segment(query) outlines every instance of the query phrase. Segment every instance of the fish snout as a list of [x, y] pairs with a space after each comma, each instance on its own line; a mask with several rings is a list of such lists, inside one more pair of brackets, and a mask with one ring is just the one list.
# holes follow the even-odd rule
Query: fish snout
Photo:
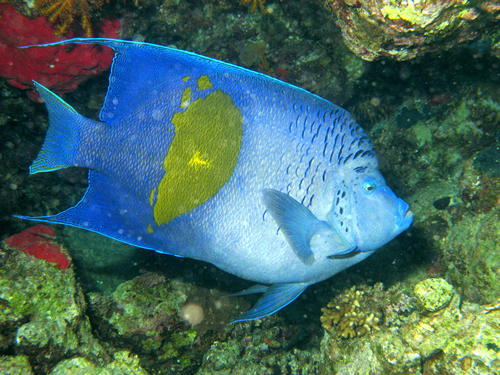
[[409, 205], [402, 199], [398, 198], [398, 213], [396, 217], [396, 226], [402, 231], [406, 230], [412, 223], [413, 221], [413, 212], [409, 209]]

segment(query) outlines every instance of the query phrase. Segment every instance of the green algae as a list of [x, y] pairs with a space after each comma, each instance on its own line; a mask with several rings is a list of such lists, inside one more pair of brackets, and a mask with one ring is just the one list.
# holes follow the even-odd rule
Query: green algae
[[197, 365], [201, 360], [202, 354], [195, 342], [199, 336], [197, 331], [181, 320], [181, 308], [187, 299], [186, 290], [186, 285], [178, 281], [168, 282], [163, 275], [150, 272], [121, 284], [110, 296], [103, 296], [96, 293], [90, 293], [90, 302], [92, 313], [104, 339], [110, 344], [130, 348], [146, 358], [149, 363], [154, 362], [163, 369], [168, 368], [172, 371], [182, 371], [187, 368]]
[[180, 366], [183, 369], [190, 366], [195, 362], [195, 358], [193, 357], [192, 353], [184, 353], [183, 355], [179, 355], [179, 350], [184, 347], [190, 347], [197, 336], [195, 329], [191, 329], [187, 331], [174, 332], [171, 337], [169, 341], [165, 343], [162, 347], [163, 354], [159, 356], [159, 360], [165, 361], [174, 358], [178, 358]]
[[444, 252], [450, 263], [445, 276], [467, 296], [477, 295], [476, 299], [483, 303], [492, 303], [500, 297], [500, 286], [498, 282], [500, 276], [500, 223], [499, 210], [494, 209], [489, 212], [466, 216], [452, 227], [448, 236], [442, 246]]
[[471, 358], [475, 364], [474, 369], [471, 373], [478, 374], [496, 374], [500, 368], [500, 358], [498, 354], [488, 348], [489, 343], [498, 343], [500, 336], [500, 311], [487, 314], [479, 306], [465, 303], [460, 309], [460, 299], [458, 295], [454, 295], [450, 305], [441, 312], [422, 318], [407, 330], [402, 332], [402, 337], [414, 350], [418, 350], [424, 359], [438, 350], [444, 353], [440, 366], [449, 372], [454, 368], [458, 369], [460, 365], [459, 361], [465, 357]]
[[23, 355], [16, 356], [0, 356], [0, 373], [4, 375], [33, 375], [32, 368], [27, 357]]
[[173, 334], [171, 339], [173, 343], [176, 347], [191, 345], [196, 338], [197, 334], [195, 330], [191, 328], [187, 331], [182, 332], [176, 332]]
[[3, 346], [20, 353], [24, 353], [31, 359], [38, 360], [46, 366], [50, 365], [64, 357], [79, 354], [98, 361], [106, 359], [107, 355], [92, 335], [89, 321], [84, 312], [86, 305], [81, 291], [77, 286], [72, 268], [62, 270], [53, 264], [30, 256], [16, 250], [2, 250], [2, 259], [4, 263], [0, 270], [0, 298], [3, 302], [0, 306], [0, 330], [4, 333]]
[[163, 329], [179, 322], [181, 307], [187, 297], [180, 291], [173, 290], [163, 277], [155, 274], [150, 273], [121, 284], [112, 295], [114, 307], [108, 320], [109, 324], [116, 330], [119, 336], [130, 338], [135, 335], [144, 334], [142, 342], [142, 349], [147, 352], [158, 349], [161, 345], [160, 334]]
[[131, 375], [148, 375], [148, 372], [143, 369], [140, 365], [139, 358], [135, 355], [127, 351], [119, 351], [114, 354], [114, 360], [109, 363], [105, 366], [98, 366], [84, 358], [78, 357], [60, 362], [50, 373], [50, 375]]
[[431, 143], [433, 139], [432, 133], [431, 132], [429, 128], [423, 124], [419, 123], [412, 127], [412, 129], [416, 137], [418, 146], [421, 147], [425, 145], [427, 143]]
[[342, 62], [345, 70], [347, 73], [349, 81], [356, 81], [360, 79], [366, 71], [367, 67], [366, 62], [353, 53], [346, 53], [342, 55]]
[[204, 358], [204, 366], [208, 366], [212, 369], [216, 371], [228, 370], [233, 368], [236, 364], [238, 360], [239, 354], [241, 350], [241, 344], [235, 341], [225, 342], [218, 342], [214, 342]]

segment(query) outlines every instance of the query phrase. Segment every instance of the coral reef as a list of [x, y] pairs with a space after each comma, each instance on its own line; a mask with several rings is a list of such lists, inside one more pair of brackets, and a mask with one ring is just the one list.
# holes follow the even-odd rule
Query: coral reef
[[[495, 191], [500, 192], [499, 185], [495, 186], [495, 178], [486, 177], [473, 167], [473, 160], [478, 150], [489, 148], [497, 142], [496, 135], [500, 111], [492, 103], [498, 102], [486, 93], [466, 91], [437, 106], [428, 105], [428, 98], [422, 95], [403, 101], [398, 109], [385, 121], [378, 122], [370, 131], [380, 159], [385, 161], [393, 172], [392, 183], [403, 189], [410, 198], [409, 203], [415, 215], [415, 222], [421, 222], [425, 219], [434, 217], [446, 221], [448, 225], [461, 216], [471, 203], [475, 211], [487, 211], [495, 206]], [[437, 209], [432, 205], [436, 200], [447, 197], [454, 201], [444, 210]], [[431, 233], [440, 226], [427, 226]]]
[[491, 177], [489, 173], [496, 174], [499, 169], [497, 163], [484, 165], [481, 156], [488, 152], [491, 148], [482, 151], [475, 157], [464, 164], [463, 172], [460, 178], [459, 183], [462, 194], [462, 199], [473, 212], [478, 213], [486, 213], [499, 206], [500, 192], [500, 177]]
[[393, 293], [394, 295], [384, 307], [383, 305], [384, 319], [384, 325], [388, 327], [402, 326], [407, 323], [408, 318], [412, 312], [416, 310], [416, 303], [413, 301], [416, 300], [408, 295], [410, 294], [403, 290], [400, 290], [400, 285], [396, 284], [395, 286], [391, 287], [388, 291], [389, 294]]
[[141, 353], [147, 353], [159, 350], [164, 343], [168, 343], [174, 329], [180, 323], [181, 307], [188, 297], [181, 292], [173, 290], [164, 277], [158, 274], [148, 273], [134, 279], [121, 284], [109, 297], [94, 293], [90, 293], [89, 298], [90, 307], [94, 316], [94, 320], [98, 321], [101, 327], [109, 327], [109, 329], [103, 329], [107, 338], [117, 343], [133, 345], [134, 349]]
[[67, 269], [71, 263], [70, 258], [66, 251], [59, 245], [53, 242], [56, 237], [55, 231], [51, 228], [44, 225], [37, 225], [8, 238], [5, 241], [10, 247], [40, 259], [42, 259], [55, 264], [61, 269]]
[[[316, 344], [312, 345], [310, 341], [309, 333], [301, 327], [288, 323], [274, 315], [262, 321], [248, 322], [238, 324], [229, 331], [226, 337], [214, 342], [205, 353], [203, 362], [197, 374], [201, 375], [218, 374], [274, 374], [278, 373], [287, 374], [307, 374], [316, 375], [323, 374], [319, 351]], [[306, 350], [297, 348], [297, 346], [303, 346], [309, 348]]]
[[267, 43], [261, 40], [255, 41], [248, 41], [240, 46], [240, 53], [239, 57], [241, 62], [243, 66], [248, 67], [255, 65], [255, 67], [264, 66], [267, 61], [265, 55]]
[[386, 328], [404, 325], [411, 313], [415, 311], [417, 307], [416, 300], [410, 290], [404, 285], [398, 282], [385, 290], [383, 283], [378, 283], [373, 286], [362, 285], [354, 286], [337, 294], [328, 304], [326, 308], [321, 308], [322, 314], [320, 320], [324, 328], [332, 338], [352, 339], [371, 335], [378, 334]]
[[[90, 315], [102, 338], [114, 346], [130, 348], [136, 353], [140, 354], [142, 359], [152, 367], [167, 369], [172, 372], [183, 371], [198, 364], [201, 360], [203, 354], [196, 343], [203, 340], [203, 330], [196, 331], [191, 321], [186, 324], [182, 321], [186, 312], [182, 309], [194, 303], [185, 303], [188, 297], [185, 288], [182, 283], [168, 282], [163, 275], [149, 272], [119, 285], [110, 297], [94, 293], [89, 294]], [[200, 322], [196, 322], [196, 329], [200, 328]], [[209, 315], [212, 320], [214, 315]]]
[[498, 143], [491, 146], [491, 147], [480, 152], [476, 157], [473, 164], [476, 168], [480, 169], [482, 172], [487, 173], [491, 177], [496, 178], [500, 177], [500, 168], [498, 168], [498, 160], [500, 160], [500, 144]]
[[[365, 53], [383, 57], [395, 51], [395, 59], [366, 62], [345, 48], [330, 12], [325, 12], [317, 0], [265, 2], [267, 13], [249, 11], [255, 2], [199, 0], [141, 0], [138, 7], [131, 2], [113, 4], [125, 27], [123, 38], [175, 46], [258, 70], [304, 88], [352, 110], [375, 144], [384, 176], [409, 202], [416, 220], [409, 232], [359, 266], [308, 291], [284, 311], [262, 320], [227, 325], [257, 297], [217, 298], [248, 286], [203, 263], [158, 255], [72, 228], [64, 228], [58, 239], [72, 254], [72, 265], [64, 270], [6, 246], [0, 255], [0, 350], [0, 373], [121, 373], [248, 374], [339, 374], [448, 373], [499, 374], [499, 280], [498, 215], [500, 192], [498, 154], [500, 108], [498, 60], [500, 45], [496, 24], [488, 22], [498, 4], [477, 2], [481, 20], [489, 30], [485, 35], [476, 23], [462, 19], [438, 30], [387, 17], [380, 23], [393, 26], [392, 35], [408, 31], [402, 39], [381, 39], [377, 23]], [[84, 170], [64, 170], [50, 176], [43, 174], [28, 176], [27, 169], [39, 150], [48, 123], [44, 109], [1, 80], [0, 125], [4, 141], [0, 142], [2, 239], [33, 225], [11, 218], [22, 211], [44, 216], [76, 204], [85, 191], [87, 178]], [[3, 74], [19, 68], [23, 89], [31, 86], [24, 54], [16, 56], [17, 65], [8, 56], [31, 51], [33, 68], [47, 78], [54, 68], [40, 49], [18, 50], [15, 46], [58, 40], [56, 27], [43, 17], [29, 20], [0, 3], [0, 49], [0, 72], [18, 88], [20, 83]], [[107, 89], [106, 76], [88, 81], [79, 91], [65, 96], [65, 100], [88, 117], [96, 118]], [[426, 310], [414, 291], [417, 284], [426, 285], [428, 278], [444, 277], [454, 290], [450, 303], [435, 312]], [[342, 319], [361, 331], [363, 327], [349, 314], [359, 313], [379, 319], [378, 328], [361, 335], [340, 329]], [[364, 2], [336, 2], [343, 10], [339, 22], [353, 16], [348, 28], [358, 25]], [[396, 59], [452, 46], [458, 41], [475, 37], [474, 30], [480, 33], [468, 46], [399, 63]], [[342, 299], [355, 283], [359, 307], [346, 308]], [[406, 5], [405, 18], [413, 9], [443, 5], [429, 1]], [[443, 19], [471, 6], [468, 1], [437, 16]], [[56, 51], [70, 65], [81, 58], [68, 56], [74, 46]], [[356, 49], [370, 37], [360, 32], [350, 46]], [[205, 319], [191, 327], [193, 305]], [[321, 326], [320, 308], [336, 295], [323, 314], [331, 316]], [[99, 48], [78, 51], [86, 62]], [[404, 11], [403, 6], [389, 0], [385, 5]], [[2, 42], [6, 38], [20, 37], [20, 42]], [[20, 332], [22, 346], [16, 343], [17, 332], [27, 324]], [[91, 306], [86, 310], [82, 290]], [[57, 73], [55, 91], [63, 74]], [[337, 306], [345, 307], [339, 319]], [[91, 338], [89, 320], [96, 338]], [[48, 40], [37, 39], [47, 32]], [[424, 289], [425, 297], [433, 290]]]
[[[405, 324], [376, 332], [369, 336], [363, 336], [356, 340], [341, 340], [327, 333], [321, 344], [321, 352], [326, 370], [338, 374], [362, 373], [367, 374], [394, 373], [408, 373], [453, 374], [468, 371], [473, 374], [496, 374], [500, 369], [500, 362], [498, 355], [500, 311], [489, 307], [466, 303], [461, 303], [458, 295], [452, 294], [448, 306], [434, 312], [424, 311], [414, 311], [405, 318]], [[430, 286], [427, 291], [434, 294], [434, 289]]]
[[[266, 15], [259, 11], [252, 13], [242, 10], [241, 1], [220, 1], [204, 0], [164, 1], [156, 13], [151, 11], [155, 0], [144, 0], [143, 7], [129, 16], [128, 22], [124, 23], [123, 35], [128, 39], [143, 38], [147, 35], [147, 41], [164, 45], [174, 44], [179, 48], [186, 48], [195, 52], [239, 65], [251, 62], [253, 69], [297, 85], [333, 101], [337, 104], [341, 104], [351, 96], [355, 80], [350, 77], [358, 77], [363, 70], [359, 62], [351, 63], [356, 59], [340, 41], [340, 35], [335, 26], [333, 17], [325, 12], [321, 3], [315, 0], [272, 2], [265, 2]], [[343, 65], [344, 56], [349, 68], [349, 73]]]
[[[15, 7], [9, 4], [0, 4], [0, 76], [6, 79], [11, 85], [28, 91], [30, 99], [40, 101], [39, 97], [34, 88], [32, 82], [34, 80], [59, 94], [67, 93], [76, 89], [78, 85], [91, 77], [101, 73], [110, 67], [114, 52], [110, 49], [87, 45], [79, 45], [71, 49], [66, 46], [58, 46], [47, 48], [38, 48], [20, 49], [16, 47], [54, 42], [62, 39], [56, 35], [53, 25], [43, 16], [32, 20], [17, 12]], [[115, 38], [120, 27], [118, 20], [105, 20], [101, 25], [98, 35], [102, 37]], [[72, 33], [66, 36], [71, 37]]]
[[446, 279], [459, 288], [461, 294], [468, 300], [481, 303], [492, 303], [500, 297], [500, 286], [498, 282], [500, 275], [500, 239], [500, 224], [499, 213], [496, 208], [489, 212], [465, 216], [450, 229], [448, 234], [441, 244], [441, 248], [447, 262]]
[[[268, 373], [277, 366], [284, 369], [291, 363], [298, 369], [302, 367], [318, 368], [318, 364], [313, 360], [314, 356], [308, 352], [283, 353], [284, 350], [308, 337], [289, 324], [282, 328], [283, 322], [275, 317], [260, 321], [228, 325], [229, 316], [236, 316], [234, 298], [217, 298], [217, 293], [177, 280], [168, 281], [163, 275], [155, 273], [146, 273], [120, 285], [110, 297], [94, 293], [89, 294], [90, 315], [93, 325], [100, 336], [109, 345], [128, 348], [139, 355], [144, 368], [162, 373], [179, 372], [194, 373], [192, 369], [198, 369], [198, 374], [210, 374], [219, 371], [233, 371], [233, 373], [258, 374]], [[195, 325], [188, 321], [184, 322], [185, 309], [194, 305], [203, 311], [206, 320]]]
[[411, 59], [425, 52], [448, 49], [459, 44], [472, 40], [492, 27], [497, 20], [500, 9], [490, 6], [490, 1], [471, 2], [467, 0], [447, 0], [427, 1], [397, 0], [383, 1], [371, 0], [349, 1], [326, 0], [326, 4], [332, 9], [338, 19], [337, 24], [342, 30], [344, 41], [351, 50], [363, 59], [371, 61], [383, 56], [401, 60]]
[[[422, 222], [438, 214], [441, 209], [435, 206], [435, 202], [439, 201], [439, 200], [448, 198], [451, 202], [452, 199], [456, 204], [459, 204], [461, 192], [458, 181], [445, 181], [441, 182], [437, 182], [429, 184], [418, 191], [410, 200], [410, 204], [412, 204], [412, 211], [417, 213], [417, 222]], [[445, 207], [448, 208], [449, 204]], [[449, 226], [452, 223], [448, 223]]]
[[0, 356], [0, 372], [4, 375], [33, 375], [32, 368], [27, 357], [23, 355], [16, 356]]
[[[50, 372], [49, 375], [100, 375], [109, 374], [132, 375], [148, 375], [148, 373], [141, 367], [137, 356], [127, 351], [116, 351], [113, 356], [113, 360], [105, 365], [99, 365], [83, 357], [76, 357], [60, 361]], [[34, 375], [33, 370], [26, 356], [19, 355], [17, 356], [0, 356], [0, 370], [3, 375]]]
[[[347, 108], [356, 120], [359, 123], [363, 124], [365, 129], [369, 130], [369, 127], [380, 121], [384, 119], [391, 113], [392, 109], [390, 105], [385, 101], [378, 97], [369, 97], [364, 100], [360, 100], [355, 103]], [[354, 55], [351, 55], [362, 61], [364, 61]], [[358, 72], [355, 77], [360, 73]]]

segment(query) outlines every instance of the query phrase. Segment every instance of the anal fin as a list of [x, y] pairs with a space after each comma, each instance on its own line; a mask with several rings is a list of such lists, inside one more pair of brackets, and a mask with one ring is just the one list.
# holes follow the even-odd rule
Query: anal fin
[[252, 320], [262, 318], [271, 315], [294, 301], [310, 284], [308, 283], [292, 283], [290, 284], [274, 284], [268, 287], [267, 291], [265, 293], [258, 301], [255, 306], [241, 315], [230, 323], [236, 323], [236, 322]]
[[91, 231], [137, 247], [156, 250], [162, 248], [147, 241], [148, 236], [147, 225], [143, 219], [147, 214], [145, 207], [142, 203], [118, 182], [101, 173], [89, 170], [89, 183], [86, 193], [77, 205], [55, 215], [34, 217], [24, 216], [14, 216], [23, 219], [67, 225]]

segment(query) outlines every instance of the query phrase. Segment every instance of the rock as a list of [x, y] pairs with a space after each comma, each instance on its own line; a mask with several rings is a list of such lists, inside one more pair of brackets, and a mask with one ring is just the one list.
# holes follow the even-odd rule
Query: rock
[[0, 356], [0, 372], [4, 375], [33, 375], [32, 368], [27, 357], [23, 355], [16, 356]]
[[104, 367], [98, 366], [84, 358], [79, 357], [68, 360], [62, 361], [50, 372], [50, 375], [112, 375], [116, 374], [123, 375], [149, 375], [140, 365], [138, 357], [127, 351], [121, 351], [114, 354], [114, 360]]
[[105, 296], [95, 293], [89, 293], [90, 307], [98, 330], [102, 333], [103, 337], [110, 340], [115, 344], [130, 345], [139, 353], [147, 353], [159, 351], [163, 344], [167, 345], [168, 339], [180, 324], [181, 307], [187, 297], [182, 292], [174, 290], [164, 276], [154, 273], [147, 273], [120, 285], [111, 296]]
[[[337, 18], [337, 24], [342, 30], [344, 41], [353, 52], [365, 60], [371, 61], [383, 56], [399, 60], [408, 60], [427, 52], [447, 49], [472, 40], [481, 35], [488, 35], [487, 30], [494, 27], [500, 8], [489, 0], [481, 0], [474, 2], [463, 0], [414, 1], [374, 0], [344, 1], [329, 0], [325, 1]], [[495, 46], [493, 50], [498, 51]]]
[[447, 306], [450, 302], [453, 296], [453, 288], [446, 280], [439, 278], [432, 278], [421, 281], [414, 287], [414, 292], [423, 308], [428, 311], [433, 312], [441, 309]]
[[86, 305], [82, 292], [75, 282], [75, 277], [72, 267], [63, 270], [55, 264], [34, 257], [23, 252], [4, 245], [0, 250], [0, 258], [2, 262], [0, 269], [0, 332], [2, 332], [2, 346], [4, 350], [23, 354], [29, 358], [30, 362], [39, 364], [35, 371], [45, 371], [62, 359], [77, 355], [81, 355], [95, 361], [106, 361], [109, 357], [92, 334], [89, 321], [85, 313]]

